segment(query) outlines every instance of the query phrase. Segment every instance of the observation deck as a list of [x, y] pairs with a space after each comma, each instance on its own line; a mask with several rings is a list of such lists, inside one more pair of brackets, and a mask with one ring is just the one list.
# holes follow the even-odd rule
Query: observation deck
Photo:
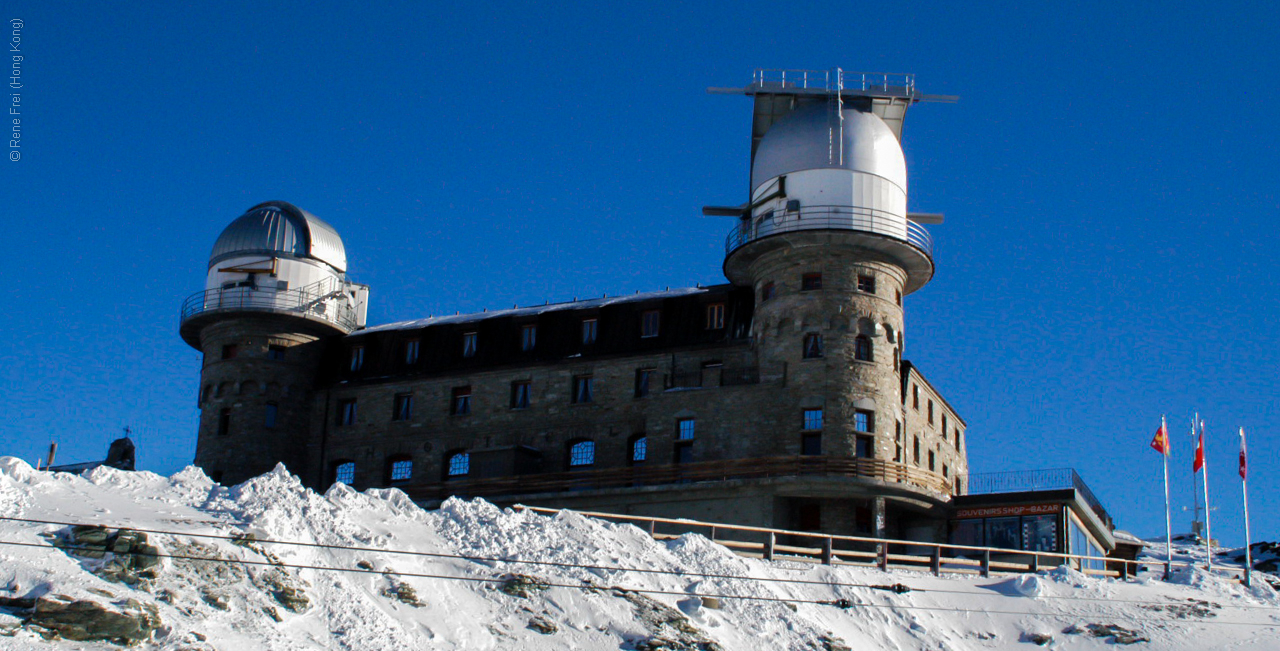
[[186, 342], [196, 348], [200, 347], [200, 329], [211, 320], [231, 313], [254, 312], [277, 314], [303, 318], [324, 325], [330, 326], [346, 335], [360, 326], [360, 310], [352, 294], [359, 285], [334, 278], [330, 278], [303, 287], [281, 290], [265, 287], [253, 287], [241, 286], [206, 290], [191, 295], [183, 303], [180, 315], [180, 334]]

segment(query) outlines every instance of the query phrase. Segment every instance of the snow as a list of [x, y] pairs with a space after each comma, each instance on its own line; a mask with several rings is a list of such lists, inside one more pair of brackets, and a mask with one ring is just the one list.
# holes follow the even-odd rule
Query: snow
[[[697, 534], [656, 542], [638, 528], [564, 512], [552, 516], [497, 507], [482, 500], [448, 500], [436, 511], [423, 511], [397, 489], [354, 490], [340, 483], [322, 495], [307, 489], [282, 467], [238, 486], [221, 487], [192, 466], [170, 477], [99, 467], [84, 477], [37, 471], [16, 458], [0, 458], [0, 517], [95, 524], [170, 532], [148, 534], [164, 555], [156, 578], [131, 587], [93, 573], [106, 561], [77, 557], [52, 546], [50, 535], [68, 530], [64, 525], [0, 519], [0, 541], [31, 546], [0, 545], [0, 599], [56, 594], [113, 604], [129, 598], [156, 608], [162, 624], [143, 649], [354, 649], [636, 649], [659, 637], [669, 641], [661, 648], [782, 649], [1028, 649], [1043, 641], [1054, 649], [1103, 649], [1115, 645], [1114, 626], [1133, 631], [1152, 649], [1273, 648], [1280, 625], [1280, 596], [1263, 580], [1246, 590], [1225, 571], [1180, 568], [1169, 583], [1144, 573], [1137, 581], [1100, 580], [1063, 567], [1028, 575], [983, 578], [756, 560], [741, 557]], [[0, 607], [0, 649], [118, 649], [109, 642], [47, 641], [22, 623], [23, 611]], [[1177, 546], [1176, 559], [1203, 561], [1203, 547]], [[306, 601], [293, 612], [277, 594], [291, 590]], [[904, 595], [868, 586], [910, 585]], [[258, 539], [235, 542], [221, 537], [248, 535]], [[830, 604], [847, 599], [848, 609]]]

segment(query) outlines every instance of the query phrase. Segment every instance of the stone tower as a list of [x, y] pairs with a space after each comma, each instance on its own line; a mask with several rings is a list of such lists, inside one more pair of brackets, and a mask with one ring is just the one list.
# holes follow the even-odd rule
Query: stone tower
[[201, 411], [195, 463], [216, 480], [230, 485], [271, 470], [278, 461], [304, 477], [314, 463], [314, 442], [309, 442], [313, 393], [320, 369], [325, 337], [349, 333], [364, 326], [369, 288], [346, 280], [347, 259], [342, 241], [332, 226], [287, 202], [272, 201], [252, 207], [223, 231], [210, 254], [205, 290], [189, 297], [182, 306], [180, 332], [185, 341], [203, 353], [199, 404]]
[[[725, 274], [733, 284], [754, 288], [757, 307], [752, 331], [762, 367], [786, 367], [788, 386], [800, 386], [826, 397], [821, 439], [808, 444], [802, 453], [901, 461], [906, 417], [903, 405], [904, 296], [924, 286], [933, 276], [932, 241], [921, 223], [939, 223], [940, 216], [907, 213], [907, 174], [900, 138], [906, 107], [927, 97], [917, 94], [911, 76], [849, 74], [837, 70], [829, 73], [761, 71], [745, 91], [754, 101], [749, 202], [741, 206], [706, 208], [705, 214], [735, 216], [740, 219], [726, 242]], [[743, 89], [712, 91], [742, 93]]]

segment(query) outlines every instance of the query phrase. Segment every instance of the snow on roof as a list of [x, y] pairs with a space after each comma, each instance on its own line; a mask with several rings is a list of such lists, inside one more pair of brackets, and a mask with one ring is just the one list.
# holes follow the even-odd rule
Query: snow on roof
[[1118, 542], [1123, 542], [1131, 544], [1138, 544], [1145, 545], [1150, 544], [1127, 531], [1117, 529], [1112, 532], [1114, 539]]
[[625, 303], [655, 300], [699, 294], [726, 287], [726, 284], [717, 286], [669, 289], [661, 291], [638, 293], [631, 295], [591, 299], [483, 312], [435, 317], [398, 322], [371, 327], [351, 334], [353, 336], [369, 333], [397, 330], [415, 329], [438, 325], [470, 323], [493, 318], [531, 316], [558, 311], [589, 309]]

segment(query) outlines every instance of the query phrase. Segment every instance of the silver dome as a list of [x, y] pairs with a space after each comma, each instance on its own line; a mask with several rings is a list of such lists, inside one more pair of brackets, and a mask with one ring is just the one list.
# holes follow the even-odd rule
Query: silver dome
[[271, 201], [254, 206], [226, 227], [215, 243], [209, 261], [210, 269], [219, 261], [234, 257], [255, 254], [315, 259], [330, 265], [339, 272], [346, 272], [347, 262], [344, 245], [336, 230], [330, 225], [302, 209], [283, 201]]
[[[887, 124], [874, 114], [846, 106], [843, 110], [843, 125], [836, 118], [836, 112], [828, 100], [808, 100], [770, 128], [760, 142], [752, 161], [752, 192], [771, 179], [789, 173], [803, 170], [829, 168], [853, 170], [883, 177], [906, 191], [907, 181], [905, 160], [899, 141]], [[830, 140], [843, 130], [843, 152], [834, 150]]]

